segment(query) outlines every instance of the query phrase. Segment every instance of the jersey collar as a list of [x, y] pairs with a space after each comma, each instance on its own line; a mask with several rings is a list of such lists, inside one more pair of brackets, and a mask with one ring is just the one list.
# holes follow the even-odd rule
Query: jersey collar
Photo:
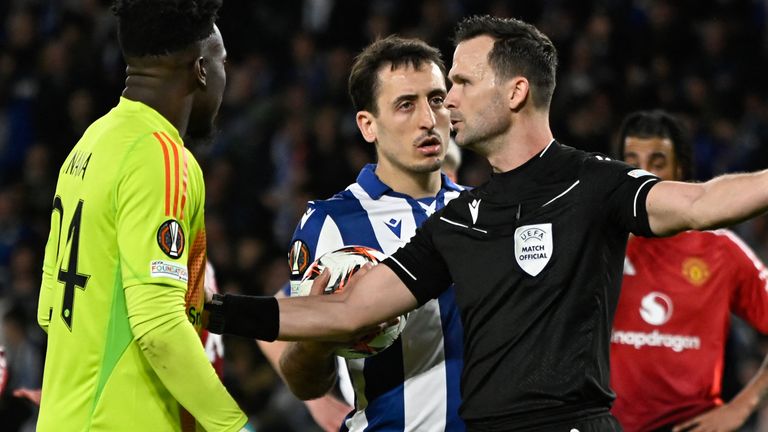
[[153, 108], [141, 102], [132, 100], [121, 96], [117, 107], [120, 111], [140, 113], [154, 117], [158, 121], [163, 124], [164, 130], [169, 133], [171, 138], [177, 143], [183, 145], [183, 141], [176, 127], [172, 124], [162, 115]]
[[[357, 182], [368, 195], [373, 199], [377, 200], [386, 194], [403, 195], [393, 191], [390, 187], [381, 181], [375, 173], [376, 164], [366, 164], [360, 172], [357, 178]], [[443, 191], [461, 191], [464, 189], [457, 185], [452, 181], [443, 173], [441, 173], [442, 183], [441, 187]]]
[[491, 178], [499, 180], [502, 179], [510, 179], [515, 178], [522, 173], [528, 171], [530, 167], [536, 165], [541, 161], [549, 159], [554, 154], [558, 152], [559, 148], [559, 143], [553, 139], [545, 148], [536, 154], [523, 164], [511, 170], [504, 172], [491, 174]]

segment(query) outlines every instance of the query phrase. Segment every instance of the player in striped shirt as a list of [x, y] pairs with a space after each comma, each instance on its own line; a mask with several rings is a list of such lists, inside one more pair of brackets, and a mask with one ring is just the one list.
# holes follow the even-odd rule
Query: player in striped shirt
[[[721, 229], [712, 231], [686, 231], [669, 238], [646, 238], [631, 236], [628, 242], [621, 293], [614, 321], [611, 345], [611, 384], [617, 396], [612, 411], [627, 431], [668, 431], [673, 430], [706, 431], [728, 431], [738, 429], [758, 406], [768, 390], [768, 371], [765, 362], [756, 375], [733, 400], [724, 405], [721, 399], [721, 381], [724, 365], [724, 352], [732, 312], [763, 333], [768, 333], [768, 271], [749, 247], [730, 230]], [[627, 162], [654, 174], [663, 180], [687, 180], [691, 177], [692, 157], [691, 145], [679, 120], [662, 111], [642, 111], [629, 114], [621, 128], [618, 154]]]
[[[449, 114], [443, 103], [446, 93], [443, 63], [437, 50], [417, 40], [388, 37], [366, 47], [356, 59], [349, 78], [350, 95], [357, 110], [356, 121], [364, 139], [376, 146], [377, 164], [364, 167], [353, 185], [328, 200], [310, 202], [296, 229], [289, 254], [292, 281], [299, 281], [310, 263], [324, 253], [348, 245], [366, 245], [390, 254], [407, 242], [421, 223], [464, 190], [439, 171], [449, 145]], [[460, 431], [465, 429], [458, 415], [460, 374], [462, 363], [462, 330], [452, 287], [438, 298], [409, 314], [407, 324], [399, 339], [382, 353], [367, 359], [348, 360], [346, 364], [354, 389], [355, 408], [341, 424], [325, 424], [326, 429], [361, 431]], [[280, 370], [293, 392], [303, 400], [324, 396], [337, 380], [337, 363], [332, 351], [338, 345], [303, 342], [289, 344], [282, 357]], [[335, 409], [332, 401], [313, 409], [316, 419], [323, 409]], [[274, 359], [282, 349], [274, 353], [274, 345], [266, 350]]]
[[127, 65], [126, 86], [117, 106], [90, 126], [61, 166], [53, 206], [50, 235], [46, 248], [37, 320], [48, 336], [38, 431], [182, 431], [183, 405], [207, 431], [237, 431], [248, 421], [215, 374], [197, 334], [201, 326], [206, 242], [204, 226], [204, 185], [201, 169], [181, 137], [204, 138], [211, 135], [225, 84], [225, 50], [222, 37], [214, 23], [221, 1], [118, 0], [113, 8], [118, 18], [118, 36]]

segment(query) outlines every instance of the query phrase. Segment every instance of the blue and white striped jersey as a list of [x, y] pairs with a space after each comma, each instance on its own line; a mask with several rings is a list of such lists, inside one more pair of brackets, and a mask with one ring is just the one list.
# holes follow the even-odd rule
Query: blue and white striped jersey
[[[410, 313], [404, 330], [392, 346], [375, 356], [365, 359], [346, 360], [354, 389], [356, 410], [348, 416], [341, 431], [464, 431], [464, 425], [459, 415], [463, 333], [459, 313], [454, 301], [454, 289], [450, 288], [442, 295]], [[368, 165], [361, 170], [356, 182], [342, 192], [327, 200], [310, 202], [295, 231], [289, 255], [293, 280], [299, 279], [312, 261], [324, 253], [349, 245], [362, 245], [375, 248], [389, 255], [407, 242], [426, 219], [458, 195], [463, 189], [443, 175], [442, 187], [436, 197], [417, 199], [393, 191], [375, 175], [375, 165]]]

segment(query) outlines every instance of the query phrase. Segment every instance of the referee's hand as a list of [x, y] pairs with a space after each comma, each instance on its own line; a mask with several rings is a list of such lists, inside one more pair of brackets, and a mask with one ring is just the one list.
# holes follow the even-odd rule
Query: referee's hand
[[[366, 263], [352, 273], [348, 281], [342, 285], [344, 287], [333, 294], [348, 293], [353, 286], [356, 285], [357, 281], [370, 271], [374, 265], [370, 263]], [[325, 268], [319, 276], [314, 280], [310, 290], [310, 295], [321, 295], [330, 282], [331, 272], [328, 268]]]
[[315, 278], [312, 284], [309, 295], [322, 295], [330, 280], [331, 275], [331, 271], [326, 267], [319, 276]]
[[[356, 343], [370, 340], [391, 325], [396, 325], [399, 321], [399, 317], [396, 317], [391, 320], [375, 325], [368, 326], [359, 329], [355, 332], [346, 336], [343, 340], [333, 341], [342, 344]], [[353, 273], [350, 278], [344, 285], [343, 289], [336, 292], [331, 295], [338, 296], [345, 296], [338, 298], [342, 300], [352, 292], [358, 281], [368, 273], [372, 269], [374, 265], [370, 263], [366, 263]], [[330, 281], [331, 272], [327, 267], [313, 282], [310, 291], [310, 295], [318, 295], [322, 294]]]

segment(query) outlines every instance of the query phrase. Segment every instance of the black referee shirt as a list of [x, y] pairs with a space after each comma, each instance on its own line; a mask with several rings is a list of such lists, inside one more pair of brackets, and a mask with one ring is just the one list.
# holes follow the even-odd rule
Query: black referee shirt
[[489, 182], [473, 190], [465, 192], [427, 220], [410, 242], [385, 261], [415, 295], [421, 305], [437, 296], [454, 281], [457, 301], [465, 330], [461, 414], [471, 430], [535, 429], [607, 412], [614, 397], [609, 387], [609, 346], [611, 326], [619, 294], [625, 249], [629, 232], [644, 236], [651, 236], [645, 205], [646, 195], [659, 178], [621, 162], [554, 143], [520, 167], [508, 172], [494, 175]]

